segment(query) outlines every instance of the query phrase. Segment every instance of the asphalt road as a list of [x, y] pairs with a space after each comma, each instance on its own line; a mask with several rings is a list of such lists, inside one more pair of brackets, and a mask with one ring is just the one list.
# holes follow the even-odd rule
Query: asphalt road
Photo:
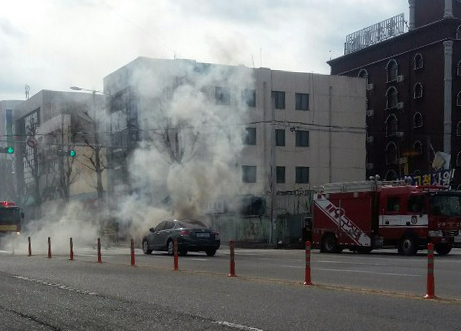
[[[50, 259], [43, 255], [28, 256], [0, 251], [0, 330], [252, 330], [409, 330], [461, 330], [461, 302], [454, 300], [421, 300], [424, 287], [424, 256], [405, 258], [390, 254], [359, 255], [353, 254], [328, 255], [313, 253], [313, 278], [315, 286], [303, 286], [304, 268], [303, 251], [274, 250], [236, 250], [236, 278], [228, 278], [229, 257], [226, 249], [219, 251], [216, 257], [210, 258], [202, 254], [190, 254], [179, 259], [180, 271], [173, 271], [173, 258], [160, 252], [146, 257], [137, 250], [136, 267], [130, 267], [129, 255], [126, 247], [103, 250], [103, 264], [96, 263], [96, 251], [91, 248], [76, 249], [75, 261], [68, 261], [67, 255], [57, 255]], [[460, 269], [461, 254], [456, 253], [451, 257], [439, 258], [436, 265], [455, 266], [443, 277], [449, 277]], [[401, 292], [398, 289], [413, 282], [423, 284]], [[376, 283], [384, 282], [389, 285], [367, 286], [374, 277]], [[443, 290], [459, 287], [457, 280]], [[388, 270], [387, 275], [378, 276], [379, 270]], [[377, 291], [381, 286], [386, 288], [384, 292]], [[409, 277], [410, 271], [419, 277]], [[412, 264], [420, 266], [413, 271]], [[351, 269], [358, 272], [343, 272]], [[330, 269], [341, 269], [341, 273]]]
[[[426, 295], [427, 273], [427, 259], [426, 252], [422, 251], [416, 256], [409, 257], [401, 256], [392, 250], [384, 250], [362, 255], [345, 251], [340, 254], [324, 254], [312, 249], [311, 260], [312, 272], [312, 281], [318, 285], [328, 285], [361, 290], [368, 290], [395, 293], [416, 296], [422, 296]], [[305, 252], [301, 250], [278, 250], [236, 249], [235, 255], [236, 275], [243, 277], [283, 281], [294, 283], [300, 283], [304, 282], [305, 262]], [[446, 256], [435, 255], [435, 283], [437, 296], [448, 299], [461, 300], [461, 249], [454, 249], [450, 255]], [[182, 271], [201, 272], [224, 275], [229, 273], [229, 247], [221, 247], [216, 256], [211, 258], [202, 253], [189, 253], [186, 257], [179, 256], [179, 266]], [[162, 252], [155, 252], [151, 255], [143, 255], [140, 250], [136, 250], [136, 262], [139, 266], [169, 269], [173, 267], [173, 258]], [[129, 247], [119, 247], [106, 250], [102, 249], [103, 261], [112, 263], [130, 264]], [[96, 253], [94, 249], [88, 248], [79, 250], [81, 260], [86, 261], [96, 261]]]

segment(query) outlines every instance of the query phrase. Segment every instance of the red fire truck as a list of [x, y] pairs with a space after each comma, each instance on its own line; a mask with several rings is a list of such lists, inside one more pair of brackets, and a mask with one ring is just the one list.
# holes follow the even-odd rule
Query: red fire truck
[[11, 233], [19, 233], [21, 230], [21, 225], [24, 215], [20, 207], [16, 206], [15, 202], [5, 201], [0, 201], [0, 236], [4, 236]]
[[333, 183], [325, 185], [314, 194], [313, 225], [313, 243], [319, 247], [322, 252], [341, 252], [345, 247], [363, 254], [379, 248], [397, 248], [400, 254], [407, 255], [415, 255], [419, 249], [425, 249], [430, 241], [434, 243], [436, 252], [441, 255], [445, 255], [449, 253], [454, 245], [461, 242], [461, 191], [448, 190], [442, 187], [431, 187], [407, 185], [403, 182], [362, 181], [364, 182]]

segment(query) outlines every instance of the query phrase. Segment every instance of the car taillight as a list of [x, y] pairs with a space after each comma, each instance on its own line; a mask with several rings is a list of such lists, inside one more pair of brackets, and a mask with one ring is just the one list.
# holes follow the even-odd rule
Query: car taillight
[[189, 236], [190, 232], [185, 230], [180, 230], [182, 231], [179, 231], [180, 236]]
[[220, 236], [219, 232], [213, 232], [215, 240], [220, 240]]

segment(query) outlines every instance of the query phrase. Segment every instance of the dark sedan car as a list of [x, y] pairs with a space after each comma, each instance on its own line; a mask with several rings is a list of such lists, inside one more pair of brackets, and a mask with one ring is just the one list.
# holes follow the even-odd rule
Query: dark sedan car
[[173, 240], [177, 238], [178, 246], [178, 250], [181, 255], [185, 255], [189, 251], [197, 252], [200, 251], [205, 251], [208, 256], [214, 256], [217, 250], [220, 246], [220, 236], [218, 232], [211, 229], [203, 223], [197, 220], [189, 219], [178, 219], [162, 221], [158, 226], [149, 229], [149, 233], [144, 236], [142, 242], [142, 246], [144, 254], [151, 254], [152, 250], [167, 251], [171, 256], [173, 253]]

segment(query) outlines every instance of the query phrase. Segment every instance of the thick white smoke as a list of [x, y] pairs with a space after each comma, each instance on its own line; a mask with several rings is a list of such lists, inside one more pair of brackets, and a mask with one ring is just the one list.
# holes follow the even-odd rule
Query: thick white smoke
[[[143, 69], [133, 74], [132, 79], [135, 90], [143, 101], [138, 113], [143, 140], [141, 147], [135, 151], [130, 163], [130, 176], [133, 187], [138, 189], [142, 196], [131, 197], [119, 213], [135, 223], [139, 220], [146, 221], [153, 225], [165, 218], [165, 213], [172, 217], [190, 217], [202, 219], [207, 208], [219, 199], [245, 193], [241, 184], [240, 156], [243, 146], [243, 139], [248, 108], [241, 96], [243, 89], [255, 89], [251, 69], [238, 67], [203, 65], [190, 61], [170, 61], [169, 64], [150, 70]], [[132, 218], [132, 203], [138, 207], [138, 214], [146, 215], [150, 212], [151, 217]], [[221, 102], [217, 102], [215, 93], [223, 93]], [[158, 208], [152, 211], [152, 204]], [[152, 199], [145, 200], [146, 195]]]
[[[26, 253], [27, 237], [31, 235], [34, 253], [46, 253], [48, 236], [52, 238], [53, 252], [65, 255], [69, 250], [69, 237], [73, 238], [75, 247], [94, 246], [97, 238], [104, 235], [101, 225], [108, 220], [116, 218], [126, 239], [133, 237], [138, 240], [149, 228], [168, 218], [192, 217], [203, 220], [208, 207], [223, 198], [230, 200], [237, 195], [246, 193], [242, 185], [240, 159], [248, 114], [248, 108], [241, 96], [244, 89], [254, 89], [252, 70], [248, 68], [199, 64], [192, 61], [174, 60], [165, 61], [150, 68], [143, 67], [131, 75], [130, 86], [138, 96], [138, 118], [141, 142], [130, 158], [128, 169], [132, 194], [119, 198], [117, 208], [113, 210], [101, 210], [100, 215], [85, 210], [81, 204], [73, 201], [63, 208], [62, 203], [50, 204], [43, 208], [41, 220], [33, 220], [17, 241], [17, 246]], [[110, 118], [103, 119], [100, 113], [99, 119], [110, 123]]]

